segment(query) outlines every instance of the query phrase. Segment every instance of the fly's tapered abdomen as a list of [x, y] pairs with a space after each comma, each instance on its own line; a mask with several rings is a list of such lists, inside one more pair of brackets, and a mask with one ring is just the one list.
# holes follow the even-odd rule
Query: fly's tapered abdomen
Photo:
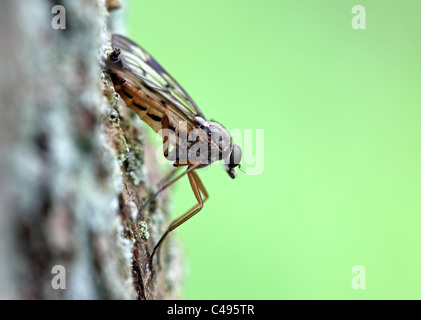
[[[117, 75], [111, 73], [111, 77], [116, 91], [124, 101], [127, 106], [131, 109], [145, 122], [156, 132], [159, 133], [162, 128], [162, 122], [164, 115], [167, 115], [169, 119], [169, 129], [173, 131], [177, 136], [179, 133], [180, 123], [184, 123], [186, 122], [175, 114], [167, 114], [171, 112], [167, 110], [166, 100], [159, 101], [143, 91]], [[188, 126], [185, 126], [188, 134], [192, 128]]]

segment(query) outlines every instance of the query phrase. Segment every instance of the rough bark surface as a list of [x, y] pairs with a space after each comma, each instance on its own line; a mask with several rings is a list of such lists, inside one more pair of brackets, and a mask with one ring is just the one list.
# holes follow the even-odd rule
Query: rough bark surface
[[[153, 247], [168, 224], [166, 210], [167, 197], [160, 197], [136, 219], [140, 205], [150, 195], [160, 176], [155, 160], [155, 150], [144, 141], [144, 126], [118, 98], [103, 69], [102, 60], [109, 45], [109, 33], [118, 28], [121, 32], [123, 20], [119, 1], [91, 0], [64, 0], [60, 1], [35, 0], [31, 1], [0, 1], [0, 69], [2, 73], [0, 95], [0, 299], [166, 299], [179, 297], [181, 270], [178, 248], [170, 238], [161, 251], [161, 266], [152, 278], [149, 263], [149, 257]], [[66, 10], [66, 29], [53, 29], [51, 22], [55, 15], [51, 9], [56, 5], [62, 5]], [[53, 283], [58, 279], [53, 266], [63, 266], [65, 271], [65, 289], [54, 289]]]

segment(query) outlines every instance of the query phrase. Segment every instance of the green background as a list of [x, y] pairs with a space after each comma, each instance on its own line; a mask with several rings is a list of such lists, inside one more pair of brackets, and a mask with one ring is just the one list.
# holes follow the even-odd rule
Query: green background
[[[421, 256], [420, 251], [421, 201], [420, 98], [421, 86], [420, 1], [349, 1], [341, 0], [297, 1], [171, 0], [131, 1], [128, 13], [129, 36], [148, 50], [187, 90], [208, 117], [219, 121], [229, 129], [264, 129], [264, 172], [259, 175], [246, 175], [240, 172], [238, 180], [231, 180], [219, 164], [198, 172], [211, 196], [201, 213], [174, 232], [182, 241], [187, 268], [183, 297], [189, 299], [421, 299]], [[181, 214], [196, 201], [186, 179], [177, 185], [173, 216]], [[366, 30], [353, 30], [351, 8], [358, 3], [366, 8]], [[356, 290], [351, 286], [354, 265], [363, 265], [366, 271], [366, 290]], [[247, 145], [243, 148], [252, 148], [255, 154], [256, 145]]]

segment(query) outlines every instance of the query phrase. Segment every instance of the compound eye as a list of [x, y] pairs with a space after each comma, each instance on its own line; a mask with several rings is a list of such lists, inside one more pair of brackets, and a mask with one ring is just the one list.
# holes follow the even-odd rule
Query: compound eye
[[236, 144], [234, 144], [231, 149], [230, 158], [229, 168], [234, 168], [240, 164], [241, 162], [242, 155], [242, 151], [240, 146]]

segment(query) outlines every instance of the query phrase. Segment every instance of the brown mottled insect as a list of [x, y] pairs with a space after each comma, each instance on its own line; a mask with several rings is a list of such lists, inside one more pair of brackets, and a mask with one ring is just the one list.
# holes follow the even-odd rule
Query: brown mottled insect
[[[168, 160], [173, 161], [173, 165], [178, 168], [182, 166], [188, 167], [184, 172], [173, 178], [174, 170], [167, 180], [146, 202], [141, 209], [145, 208], [158, 194], [186, 174], [198, 203], [184, 214], [172, 222], [154, 248], [151, 255], [151, 262], [156, 251], [169, 232], [181, 225], [202, 209], [204, 203], [208, 198], [208, 194], [196, 171], [222, 159], [226, 171], [233, 180], [237, 176], [235, 167], [240, 167], [242, 152], [240, 146], [232, 143], [231, 135], [223, 126], [216, 122], [207, 120], [203, 114], [191, 98], [181, 87], [145, 50], [124, 36], [118, 35], [112, 35], [112, 46], [113, 50], [106, 60], [107, 70], [111, 77], [116, 91], [131, 109], [156, 132], [163, 136], [163, 153]], [[170, 144], [174, 148], [169, 151]]]

